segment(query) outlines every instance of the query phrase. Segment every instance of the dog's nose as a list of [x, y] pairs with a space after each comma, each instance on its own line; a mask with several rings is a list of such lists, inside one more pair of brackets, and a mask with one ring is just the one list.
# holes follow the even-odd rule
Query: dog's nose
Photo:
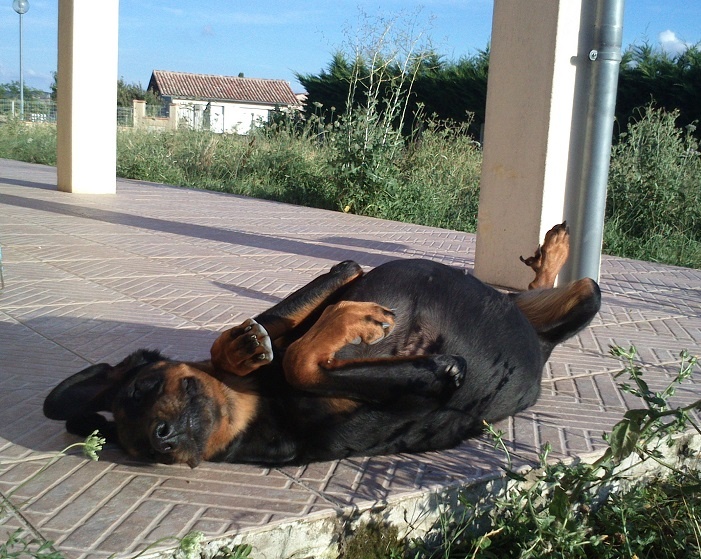
[[176, 437], [176, 434], [173, 427], [169, 422], [161, 420], [162, 421], [157, 422], [153, 430], [151, 440], [152, 445], [155, 450], [162, 453], [168, 453], [173, 451], [174, 447], [173, 443]]

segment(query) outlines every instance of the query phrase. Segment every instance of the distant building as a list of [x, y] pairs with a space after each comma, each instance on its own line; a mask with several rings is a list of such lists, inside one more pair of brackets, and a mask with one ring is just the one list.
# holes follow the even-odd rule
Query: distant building
[[299, 102], [289, 83], [283, 80], [211, 75], [154, 70], [149, 82], [148, 89], [160, 95], [164, 105], [176, 110], [179, 123], [198, 129], [207, 129], [216, 132], [225, 132], [246, 134], [256, 122], [267, 122], [271, 111], [276, 110], [290, 110], [299, 108]]

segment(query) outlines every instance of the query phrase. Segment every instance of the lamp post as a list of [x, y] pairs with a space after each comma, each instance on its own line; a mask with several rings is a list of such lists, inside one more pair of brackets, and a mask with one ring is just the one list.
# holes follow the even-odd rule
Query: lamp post
[[24, 120], [24, 91], [23, 68], [23, 16], [29, 9], [29, 0], [13, 0], [13, 8], [19, 15], [19, 43], [20, 65], [20, 118]]

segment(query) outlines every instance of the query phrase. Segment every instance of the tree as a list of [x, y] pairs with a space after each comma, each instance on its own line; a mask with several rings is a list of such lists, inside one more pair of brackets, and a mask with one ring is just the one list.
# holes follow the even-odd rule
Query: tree
[[133, 83], [129, 84], [122, 78], [120, 78], [117, 83], [117, 105], [123, 107], [131, 107], [133, 99], [141, 100], [145, 100], [147, 104], [160, 105], [161, 101], [160, 97], [152, 91], [148, 90], [144, 90], [140, 83]]
[[[9, 99], [20, 99], [20, 82], [16, 80], [11, 82], [0, 84], [0, 98]], [[24, 99], [27, 100], [42, 99], [46, 97], [47, 93], [37, 88], [29, 87], [25, 82], [24, 87]]]
[[470, 131], [477, 138], [485, 118], [487, 83], [489, 63], [489, 46], [474, 55], [462, 58], [455, 62], [444, 62], [438, 58], [417, 80], [416, 89], [417, 101], [424, 105], [426, 114], [433, 115], [439, 119], [449, 119], [456, 122], [471, 122]]
[[627, 128], [630, 120], [637, 115], [637, 109], [651, 103], [670, 112], [676, 109], [680, 112], [676, 126], [683, 127], [701, 119], [701, 50], [698, 45], [688, 47], [682, 54], [670, 55], [653, 47], [648, 43], [629, 47], [624, 54], [619, 74], [616, 114], [619, 125], [619, 132], [624, 132]]
[[53, 71], [52, 74], [53, 80], [50, 89], [51, 94], [50, 95], [52, 101], [56, 102], [57, 100], [57, 91], [58, 87], [57, 76], [58, 75], [57, 71]]

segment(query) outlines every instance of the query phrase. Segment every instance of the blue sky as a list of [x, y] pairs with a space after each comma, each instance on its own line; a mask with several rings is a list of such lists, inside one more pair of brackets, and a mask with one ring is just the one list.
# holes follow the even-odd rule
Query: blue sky
[[[295, 78], [295, 73], [317, 73], [329, 63], [333, 52], [343, 48], [361, 25], [361, 11], [372, 17], [382, 16], [392, 18], [401, 13], [429, 36], [435, 50], [449, 59], [457, 59], [487, 47], [491, 31], [492, 0], [394, 0], [379, 2], [360, 0], [311, 0], [295, 3], [276, 0], [211, 0], [207, 2], [187, 0], [120, 0], [119, 73], [127, 82], [140, 82], [145, 88], [153, 69], [231, 75], [286, 79], [296, 92], [302, 89]], [[701, 41], [701, 0], [626, 0], [623, 46], [645, 41], [670, 51]], [[25, 82], [32, 87], [48, 90], [57, 59], [57, 20], [58, 0], [30, 0], [30, 10], [24, 17], [24, 60]], [[0, 0], [0, 84], [19, 79], [18, 18], [10, 0]]]

